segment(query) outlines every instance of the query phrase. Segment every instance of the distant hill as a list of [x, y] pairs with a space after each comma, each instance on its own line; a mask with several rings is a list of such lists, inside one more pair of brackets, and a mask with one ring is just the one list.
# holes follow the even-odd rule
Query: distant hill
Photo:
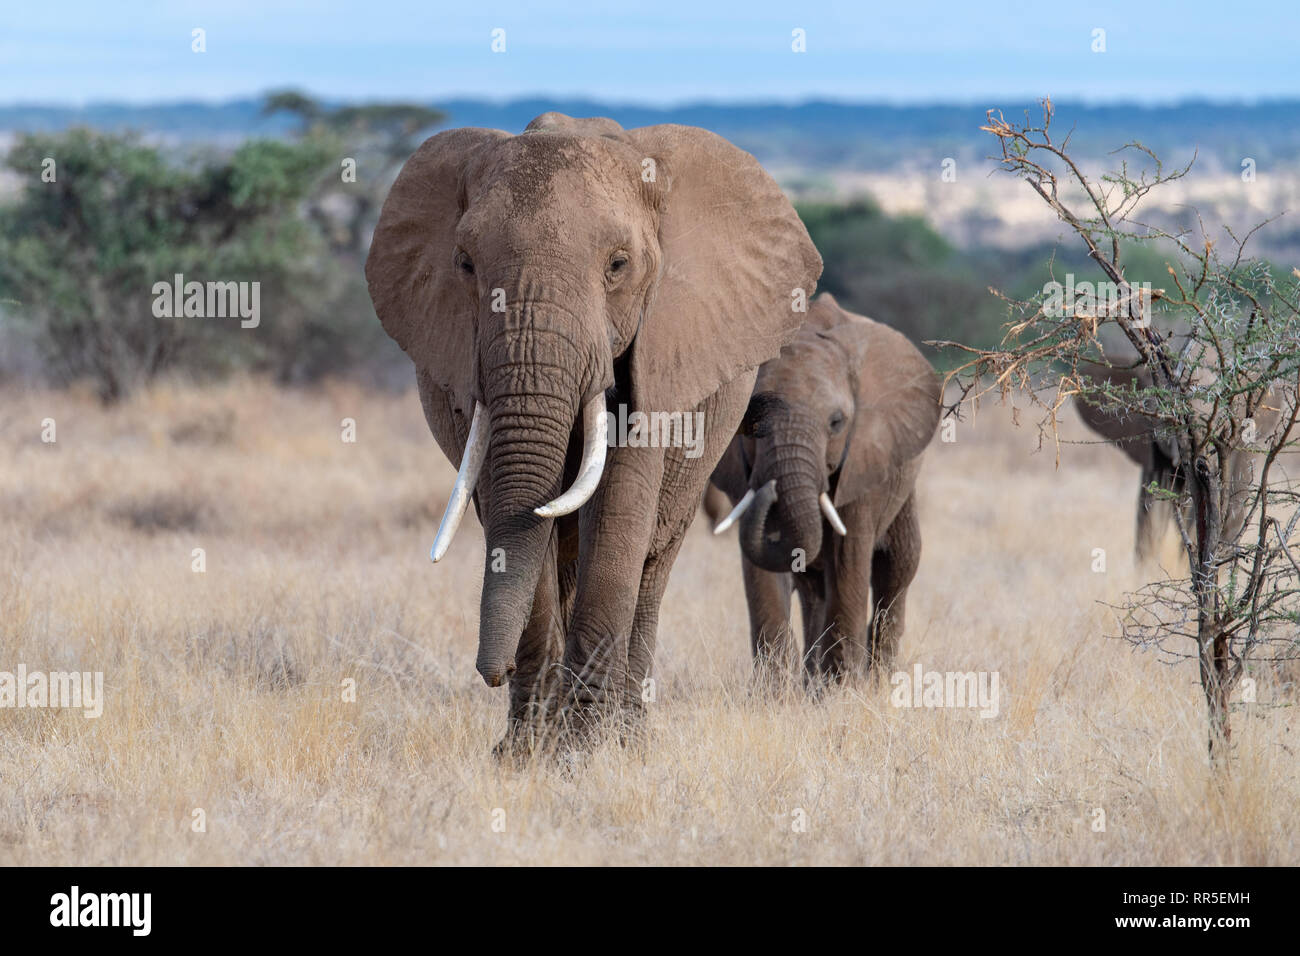
[[[706, 126], [749, 150], [765, 163], [812, 170], [841, 169], [878, 170], [935, 165], [940, 158], [983, 159], [993, 142], [979, 131], [987, 106], [995, 105], [1017, 119], [1026, 108], [1037, 117], [1037, 104], [1021, 102], [960, 105], [904, 106], [813, 101], [797, 105], [702, 103], [663, 108], [582, 100], [535, 98], [498, 103], [460, 98], [434, 104], [448, 113], [450, 126], [483, 126], [518, 131], [537, 114], [553, 109], [573, 115], [608, 115], [629, 127], [668, 122]], [[1169, 106], [1058, 104], [1055, 127], [1062, 135], [1076, 125], [1073, 143], [1079, 156], [1094, 157], [1137, 138], [1170, 162], [1186, 160], [1198, 148], [1200, 168], [1237, 169], [1245, 156], [1273, 166], [1300, 164], [1300, 99], [1246, 104], [1191, 101]], [[137, 106], [107, 103], [77, 108], [36, 105], [0, 106], [0, 133], [60, 130], [77, 124], [116, 130], [132, 128], [165, 140], [235, 142], [247, 136], [282, 136], [292, 127], [289, 117], [263, 117], [259, 99], [239, 99], [217, 104], [185, 102]]]

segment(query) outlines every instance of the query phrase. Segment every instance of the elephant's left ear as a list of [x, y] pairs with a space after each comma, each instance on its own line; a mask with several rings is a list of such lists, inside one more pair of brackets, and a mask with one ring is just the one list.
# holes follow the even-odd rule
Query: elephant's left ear
[[776, 356], [798, 331], [822, 268], [821, 259], [791, 203], [753, 157], [713, 133], [697, 128], [670, 124], [631, 130], [628, 137], [654, 168], [661, 198], [659, 235], [663, 258], [658, 288], [641, 323], [631, 355], [632, 401], [643, 411], [683, 411], [692, 409], [728, 381]]
[[939, 378], [931, 364], [905, 336], [886, 325], [858, 316], [851, 316], [852, 320], [837, 326], [827, 334], [839, 342], [849, 355], [856, 405], [851, 438], [836, 486], [834, 504], [842, 507], [878, 485], [888, 474], [924, 451], [934, 435], [941, 413], [941, 390]]

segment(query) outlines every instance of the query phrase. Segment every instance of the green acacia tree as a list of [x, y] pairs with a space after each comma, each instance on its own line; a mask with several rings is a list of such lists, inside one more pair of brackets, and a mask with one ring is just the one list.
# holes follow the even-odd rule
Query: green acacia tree
[[[170, 158], [137, 137], [75, 129], [61, 134], [22, 136], [9, 152], [5, 163], [23, 183], [15, 201], [0, 209], [0, 295], [6, 319], [31, 335], [54, 379], [63, 382], [90, 379], [104, 402], [114, 402], [167, 369], [182, 367], [198, 373], [216, 372], [233, 365], [266, 364], [273, 340], [302, 325], [329, 298], [330, 278], [319, 233], [296, 209], [330, 158], [317, 144], [251, 140], [226, 157]], [[209, 319], [157, 319], [153, 313], [153, 286], [178, 274], [200, 281], [258, 281], [264, 310], [275, 320], [264, 330], [240, 330], [238, 322]]]
[[[1118, 415], [1143, 418], [1176, 449], [1178, 480], [1148, 491], [1172, 500], [1189, 572], [1184, 578], [1169, 574], [1128, 596], [1117, 608], [1123, 638], [1169, 657], [1196, 660], [1209, 720], [1209, 752], [1221, 766], [1229, 754], [1231, 698], [1251, 662], [1277, 666], [1300, 658], [1300, 541], [1300, 486], [1286, 474], [1282, 459], [1300, 444], [1300, 269], [1287, 271], [1248, 256], [1245, 247], [1257, 228], [1239, 238], [1228, 228], [1217, 241], [1200, 221], [1194, 231], [1174, 232], [1144, 224], [1136, 212], [1150, 191], [1184, 175], [1190, 166], [1168, 172], [1153, 153], [1136, 143], [1125, 148], [1140, 161], [1095, 178], [1070, 153], [1070, 137], [1053, 138], [1051, 100], [1044, 100], [1041, 121], [1013, 124], [992, 110], [985, 128], [999, 143], [1001, 168], [1022, 179], [1079, 240], [1111, 285], [1103, 297], [1094, 286], [1074, 302], [1063, 303], [1055, 290], [1021, 301], [1006, 299], [1013, 317], [999, 348], [981, 349], [950, 342], [932, 343], [964, 354], [967, 360], [949, 376], [961, 398], [947, 410], [954, 415], [963, 399], [992, 392], [1005, 400], [1021, 394], [1040, 410], [1039, 433], [1056, 438], [1057, 414], [1070, 397], [1086, 398]], [[1111, 363], [1100, 334], [1115, 329], [1135, 357], [1125, 365], [1144, 370], [1150, 386], [1116, 388], [1094, 371]], [[1147, 289], [1126, 274], [1125, 250], [1133, 245], [1158, 249], [1165, 259], [1164, 289]]]

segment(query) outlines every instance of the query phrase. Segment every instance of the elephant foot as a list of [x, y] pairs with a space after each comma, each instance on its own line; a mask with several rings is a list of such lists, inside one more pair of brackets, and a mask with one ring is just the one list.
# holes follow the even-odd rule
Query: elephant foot
[[605, 728], [604, 709], [597, 704], [581, 704], [571, 703], [562, 709], [559, 715], [559, 736], [561, 749], [586, 752], [595, 748], [601, 733]]
[[523, 744], [514, 734], [507, 732], [492, 749], [491, 754], [494, 760], [503, 765], [516, 768], [527, 762], [531, 758], [533, 751], [527, 744]]
[[601, 698], [579, 700], [571, 697], [568, 703], [560, 712], [558, 720], [561, 746], [567, 749], [585, 752], [593, 752], [606, 738], [613, 737], [623, 745], [639, 740], [644, 734], [644, 720], [635, 713], [645, 714], [643, 708], [625, 706], [619, 702]]
[[525, 764], [538, 756], [555, 749], [558, 738], [558, 729], [553, 723], [536, 716], [526, 718], [509, 718], [506, 734], [492, 749], [492, 756], [503, 764], [518, 766]]
[[491, 752], [492, 756], [500, 765], [513, 769], [521, 769], [538, 756], [542, 749], [536, 742], [528, 736], [507, 732], [493, 748]]
[[512, 680], [511, 697], [507, 715], [507, 731], [492, 751], [494, 757], [505, 762], [525, 762], [538, 754], [554, 747], [558, 733], [556, 713], [558, 708], [558, 691], [555, 680], [528, 679], [518, 675]]
[[805, 689], [808, 697], [815, 702], [820, 703], [842, 694], [851, 692], [865, 694], [880, 686], [881, 682], [877, 676], [863, 665], [852, 668], [828, 669], [814, 675], [807, 676], [805, 680]]
[[560, 768], [567, 772], [581, 768], [601, 745], [613, 739], [621, 748], [644, 761], [649, 756], [649, 729], [647, 715], [642, 707], [620, 709], [588, 704], [566, 708], [561, 714], [552, 755]]

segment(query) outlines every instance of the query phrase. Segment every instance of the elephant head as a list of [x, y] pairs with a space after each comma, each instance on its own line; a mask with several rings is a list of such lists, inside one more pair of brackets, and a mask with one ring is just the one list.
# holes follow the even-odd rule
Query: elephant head
[[[705, 130], [669, 125], [626, 131], [609, 119], [574, 119], [551, 112], [535, 119], [521, 135], [467, 127], [430, 137], [404, 166], [384, 205], [365, 268], [371, 296], [383, 326], [415, 363], [426, 405], [446, 403], [441, 415], [427, 414], [441, 448], [461, 469], [434, 546], [433, 560], [441, 559], [471, 499], [475, 497], [487, 539], [477, 669], [491, 687], [508, 677], [557, 518], [577, 512], [596, 490], [606, 462], [606, 395], [639, 410], [689, 411], [735, 377], [756, 368], [794, 335], [801, 317], [790, 308], [792, 289], [812, 290], [821, 262], [789, 202], [752, 157]], [[494, 555], [504, 555], [506, 571], [493, 567]]]
[[878, 490], [903, 463], [921, 454], [932, 437], [939, 418], [939, 388], [933, 368], [902, 334], [871, 320], [845, 311], [826, 293], [815, 299], [798, 338], [761, 369], [739, 434], [713, 477], [734, 498], [744, 489], [739, 503], [717, 531], [739, 519], [741, 548], [748, 560], [768, 571], [790, 571], [796, 549], [810, 565], [822, 551], [827, 533], [846, 533], [838, 510]]

